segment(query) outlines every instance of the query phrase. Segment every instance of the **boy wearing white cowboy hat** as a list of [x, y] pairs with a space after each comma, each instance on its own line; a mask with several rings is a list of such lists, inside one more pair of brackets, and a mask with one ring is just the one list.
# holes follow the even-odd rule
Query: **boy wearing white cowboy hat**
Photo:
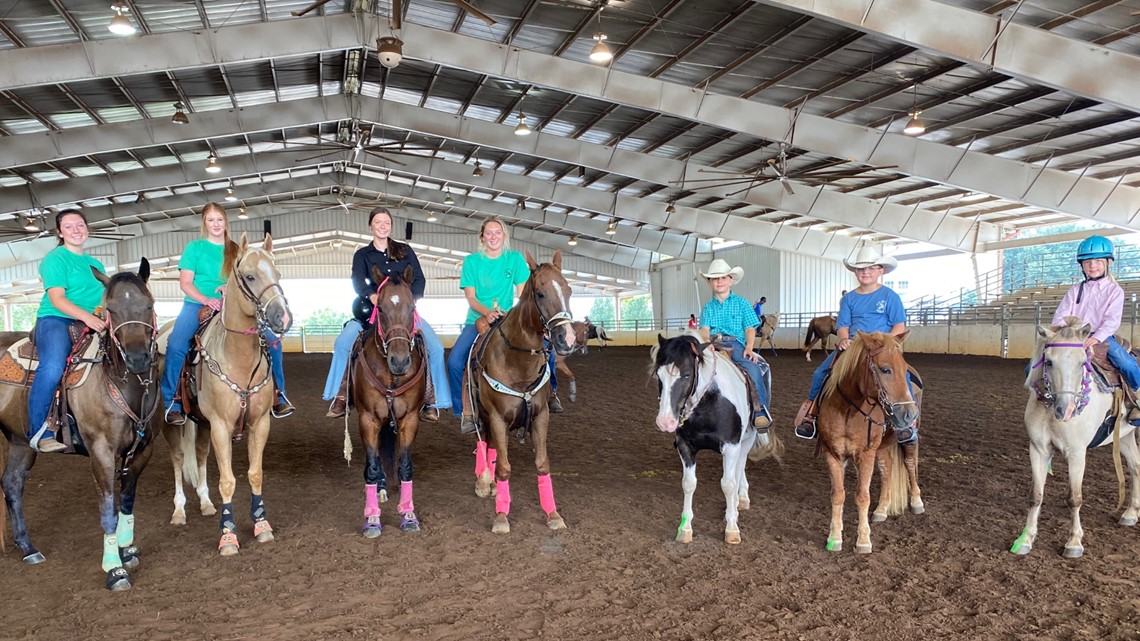
[[[816, 435], [816, 414], [818, 410], [815, 401], [830, 371], [836, 355], [851, 346], [853, 332], [860, 331], [868, 333], [877, 331], [897, 336], [905, 332], [906, 313], [900, 298], [894, 291], [878, 282], [881, 276], [894, 270], [897, 266], [897, 260], [890, 256], [885, 256], [877, 248], [864, 245], [853, 260], [844, 260], [845, 267], [856, 275], [859, 285], [842, 297], [837, 322], [838, 346], [814, 372], [808, 398], [801, 406], [796, 418], [795, 436], [806, 439], [814, 439]], [[900, 444], [909, 444], [917, 439], [916, 425], [896, 433]]]
[[753, 426], [759, 429], [767, 429], [771, 424], [771, 416], [768, 409], [770, 403], [771, 387], [769, 366], [753, 349], [757, 326], [759, 321], [750, 303], [742, 297], [732, 292], [732, 287], [743, 278], [743, 269], [738, 266], [730, 268], [724, 259], [714, 259], [710, 265], [707, 273], [700, 274], [707, 279], [714, 295], [703, 308], [699, 324], [705, 339], [709, 341], [712, 334], [719, 334], [721, 344], [731, 348], [731, 359], [748, 374], [756, 388], [759, 404], [753, 416]]

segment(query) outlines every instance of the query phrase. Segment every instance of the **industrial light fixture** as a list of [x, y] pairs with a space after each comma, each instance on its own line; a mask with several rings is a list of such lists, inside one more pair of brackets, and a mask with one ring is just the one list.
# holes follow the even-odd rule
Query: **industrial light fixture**
[[171, 119], [171, 123], [182, 125], [188, 124], [188, 117], [184, 110], [184, 106], [182, 102], [178, 102], [173, 105], [176, 110]]
[[914, 96], [912, 109], [908, 113], [910, 118], [903, 130], [904, 134], [915, 136], [924, 133], [926, 129], [925, 125], [920, 118], [921, 110], [917, 108], [917, 83], [914, 87]]
[[518, 123], [514, 131], [515, 134], [521, 136], [525, 136], [530, 134], [532, 130], [527, 126], [525, 117], [520, 108], [517, 118]]
[[576, 235], [571, 237], [568, 241], [568, 245], [572, 246], [576, 246], [578, 243], [578, 236]]
[[392, 36], [384, 36], [377, 39], [378, 58], [382, 66], [391, 69], [397, 67], [402, 60], [402, 48], [403, 42], [399, 38]]
[[360, 49], [353, 49], [348, 52], [346, 59], [343, 79], [342, 84], [342, 92], [346, 95], [358, 95], [361, 90], [361, 78], [362, 58]]
[[472, 176], [476, 177], [480, 177], [484, 176], [484, 170], [482, 169], [480, 161], [477, 158], [475, 164]]
[[220, 166], [218, 165], [216, 156], [210, 155], [208, 158], [208, 162], [205, 171], [209, 173], [219, 173], [221, 170]]
[[231, 188], [227, 188], [224, 200], [228, 202], [236, 202], [239, 200], [236, 196], [232, 187]]
[[445, 196], [443, 202], [446, 205], [454, 205], [454, 200], [451, 195], [449, 189], [445, 185]]
[[246, 210], [244, 207], [240, 207], [242, 208], [239, 208], [238, 218], [242, 220], [244, 220], [248, 219], [248, 215]]
[[605, 42], [607, 35], [599, 31], [593, 37], [596, 43], [591, 50], [589, 57], [592, 62], [603, 64], [610, 62], [613, 58], [613, 53]]
[[617, 220], [612, 220], [608, 223], [607, 228], [605, 233], [608, 235], [612, 235], [616, 234], [617, 230]]
[[428, 214], [427, 218], [427, 222], [436, 222], [438, 219], [434, 211], [429, 211]]
[[108, 25], [108, 30], [113, 34], [125, 36], [132, 35], [136, 32], [136, 28], [124, 14], [130, 12], [130, 7], [122, 0], [116, 0], [110, 5], [115, 14], [111, 19]]
[[676, 213], [676, 209], [674, 204], [673, 201], [670, 201], [667, 206], [664, 212], [668, 214], [672, 214]]
[[35, 219], [33, 216], [29, 216], [26, 220], [24, 225], [24, 229], [31, 232], [36, 232], [40, 231]]

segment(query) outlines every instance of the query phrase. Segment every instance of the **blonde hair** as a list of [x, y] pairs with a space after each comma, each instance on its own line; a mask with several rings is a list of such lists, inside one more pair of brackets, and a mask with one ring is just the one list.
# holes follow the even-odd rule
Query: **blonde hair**
[[485, 252], [486, 246], [483, 240], [483, 235], [487, 226], [492, 223], [497, 223], [503, 231], [504, 237], [502, 249], [504, 251], [509, 250], [510, 237], [508, 229], [505, 223], [499, 217], [491, 216], [484, 220], [481, 226], [479, 235], [480, 251]]
[[237, 259], [238, 245], [230, 239], [230, 223], [226, 209], [217, 202], [209, 202], [202, 207], [201, 214], [200, 231], [202, 238], [208, 238], [209, 233], [206, 221], [207, 214], [212, 210], [216, 210], [222, 214], [225, 224], [223, 235], [223, 241], [224, 249], [223, 254], [222, 277], [227, 279], [232, 272], [233, 267]]

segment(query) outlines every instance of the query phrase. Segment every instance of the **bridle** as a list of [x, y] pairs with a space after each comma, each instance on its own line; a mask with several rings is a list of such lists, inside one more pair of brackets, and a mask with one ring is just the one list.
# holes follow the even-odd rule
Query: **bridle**
[[[1075, 413], [1078, 414], [1089, 404], [1092, 380], [1092, 367], [1087, 355], [1087, 350], [1083, 342], [1079, 343], [1045, 343], [1040, 359], [1032, 365], [1031, 369], [1041, 368], [1041, 375], [1034, 387], [1039, 401], [1046, 405], [1052, 405], [1059, 394], [1070, 393], [1077, 399]], [[1086, 353], [1086, 357], [1083, 363], [1084, 372], [1082, 376], [1080, 392], [1063, 390], [1058, 392], [1053, 389], [1052, 381], [1047, 368], [1042, 367], [1045, 362], [1045, 351], [1051, 348], [1078, 348]]]
[[420, 318], [418, 312], [413, 307], [413, 321], [411, 329], [401, 323], [390, 323], [386, 331], [380, 317], [387, 318], [387, 314], [380, 310], [380, 292], [391, 279], [386, 277], [379, 285], [376, 290], [377, 302], [373, 307], [369, 322], [374, 325], [376, 329], [373, 338], [382, 355], [387, 357], [389, 345], [393, 342], [398, 340], [407, 342], [410, 350], [414, 345], [415, 337], [420, 331]]
[[[554, 329], [572, 323], [572, 314], [567, 310], [563, 310], [554, 314], [548, 319], [543, 312], [538, 300], [538, 290], [537, 286], [532, 286], [532, 298], [540, 319], [544, 329], [544, 337], [549, 339]], [[537, 271], [534, 276], [534, 279], [537, 283]]]
[[[245, 258], [262, 250], [254, 250], [247, 253], [238, 260], [232, 269], [237, 275], [236, 280], [239, 292], [250, 302], [255, 305], [255, 326], [245, 330], [235, 330], [225, 325], [223, 313], [220, 322], [223, 328], [228, 332], [246, 335], [263, 334], [265, 330], [270, 329], [266, 316], [268, 308], [277, 299], [284, 301], [284, 306], [289, 307], [280, 281], [273, 281], [256, 293], [252, 289], [240, 275], [240, 267]], [[276, 290], [266, 302], [262, 300], [269, 290]], [[265, 342], [262, 338], [262, 347], [265, 348]], [[223, 296], [223, 307], [226, 301]]]
[[157, 372], [157, 344], [158, 330], [157, 315], [152, 312], [151, 322], [139, 320], [130, 320], [116, 324], [109, 309], [106, 309], [106, 337], [100, 337], [102, 352], [107, 355], [106, 342], [109, 341], [115, 348], [123, 365], [123, 371], [118, 378], [125, 385], [128, 380], [129, 372], [126, 366], [127, 358], [117, 332], [130, 325], [138, 324], [149, 330], [148, 353], [150, 364], [145, 377], [139, 373], [134, 375], [142, 390], [139, 411], [135, 412], [127, 401], [122, 389], [116, 384], [109, 368], [109, 359], [105, 356], [102, 360], [104, 370], [107, 393], [112, 400], [131, 422], [133, 435], [131, 445], [123, 459], [123, 464], [119, 471], [120, 476], [127, 475], [137, 453], [148, 442], [146, 429], [157, 409], [159, 402], [155, 380]]
[[906, 405], [913, 405], [917, 407], [917, 402], [913, 400], [891, 402], [881, 379], [881, 375], [873, 358], [886, 349], [886, 345], [880, 345], [877, 349], [865, 351], [864, 357], [876, 389], [877, 400], [871, 401], [872, 409], [876, 405], [880, 408], [884, 415], [881, 421], [874, 419], [870, 412], [863, 409], [863, 402], [857, 403], [843, 392], [842, 387], [836, 386], [835, 389], [849, 406], [853, 408], [866, 419], [868, 432], [867, 438], [868, 448], [871, 443], [871, 430], [873, 426], [888, 427], [888, 421], [897, 425], [896, 410], [900, 407]]
[[[702, 345], [691, 345], [693, 352], [693, 375], [687, 391], [682, 397], [680, 407], [674, 407], [673, 410], [678, 419], [677, 430], [683, 426], [701, 399], [715, 381], [717, 372], [716, 361], [712, 362], [712, 372], [702, 389], [697, 389], [701, 377], [702, 353], [708, 344]], [[718, 358], [715, 354], [712, 358]]]

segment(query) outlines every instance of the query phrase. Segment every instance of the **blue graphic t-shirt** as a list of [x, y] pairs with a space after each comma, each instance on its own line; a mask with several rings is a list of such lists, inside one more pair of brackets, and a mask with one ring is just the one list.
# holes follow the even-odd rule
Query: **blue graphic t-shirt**
[[837, 322], [837, 329], [849, 327], [849, 337], [854, 339], [856, 331], [889, 333], [894, 325], [906, 322], [906, 313], [900, 297], [888, 287], [882, 286], [875, 291], [868, 294], [860, 294], [855, 291], [848, 292], [841, 300], [840, 310]]

